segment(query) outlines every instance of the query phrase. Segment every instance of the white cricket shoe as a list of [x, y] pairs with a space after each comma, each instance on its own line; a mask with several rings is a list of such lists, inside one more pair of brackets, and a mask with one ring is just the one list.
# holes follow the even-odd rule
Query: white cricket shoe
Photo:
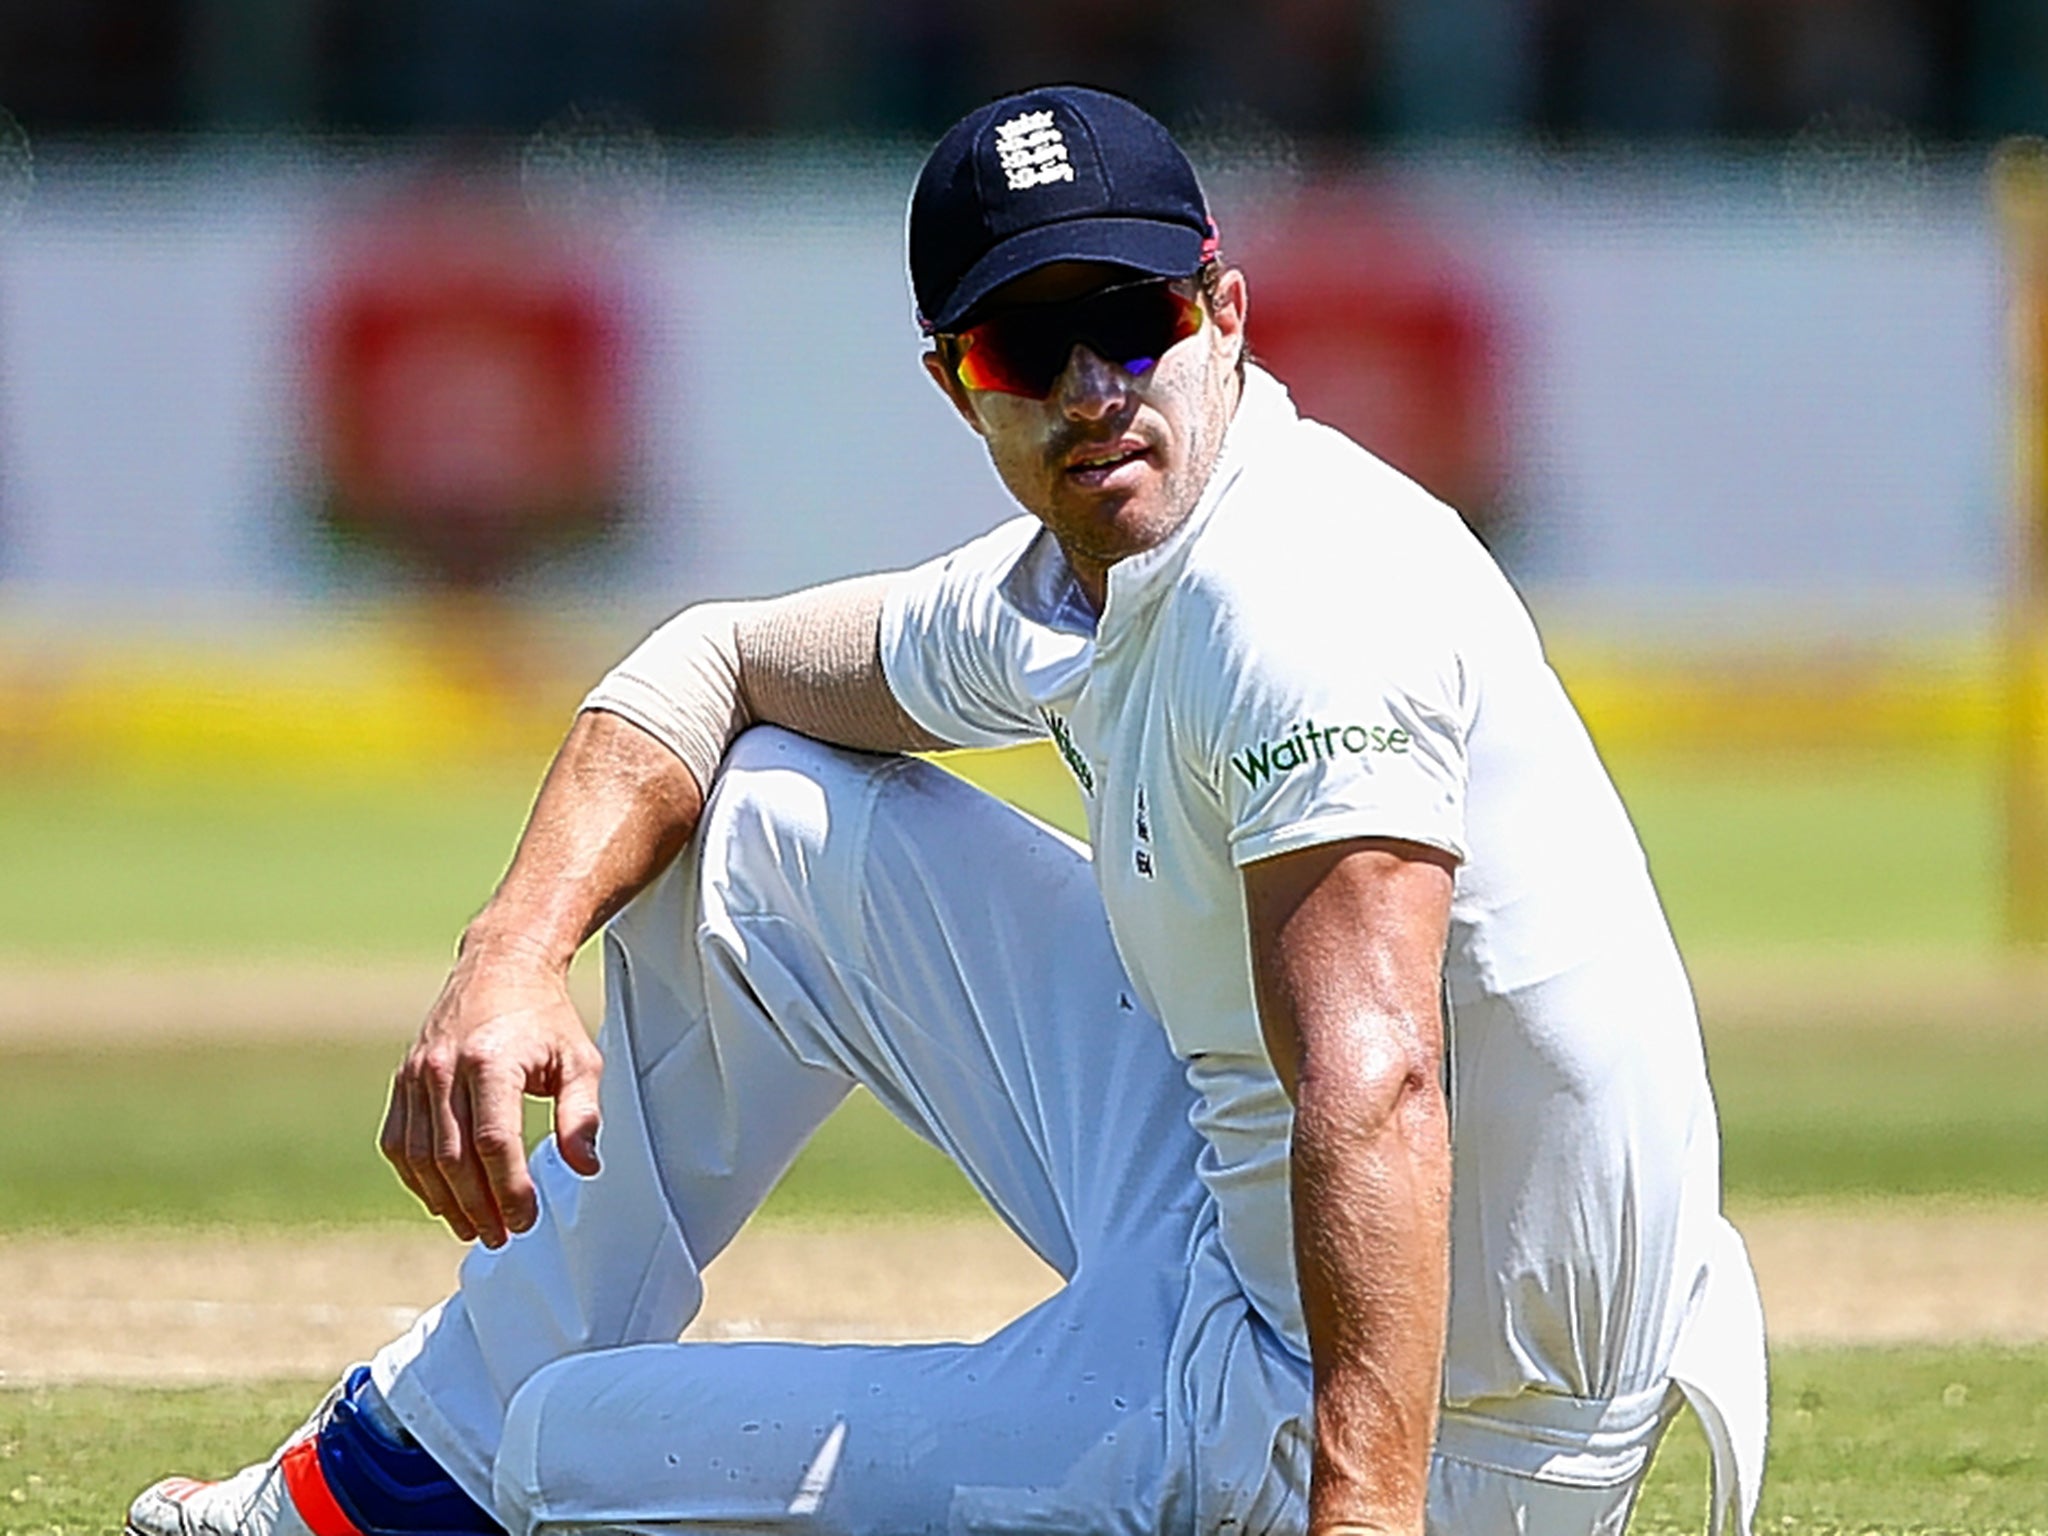
[[126, 1522], [126, 1536], [343, 1536], [315, 1512], [323, 1531], [310, 1523], [293, 1499], [295, 1486], [304, 1496], [309, 1475], [318, 1496], [305, 1502], [333, 1506], [317, 1462], [316, 1437], [353, 1378], [353, 1373], [330, 1391], [308, 1419], [266, 1461], [252, 1465], [220, 1482], [207, 1482], [185, 1477], [168, 1477], [145, 1490], [131, 1503]]
[[127, 1517], [126, 1536], [505, 1536], [500, 1527], [395, 1420], [371, 1381], [368, 1366], [353, 1367], [300, 1428], [268, 1459], [216, 1484], [175, 1477], [155, 1484], [135, 1500]]

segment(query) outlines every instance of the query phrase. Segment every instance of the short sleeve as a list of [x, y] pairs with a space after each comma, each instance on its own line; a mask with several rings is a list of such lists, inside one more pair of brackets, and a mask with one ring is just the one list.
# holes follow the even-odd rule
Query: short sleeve
[[1353, 602], [1323, 601], [1310, 589], [1294, 601], [1228, 606], [1217, 618], [1223, 664], [1208, 700], [1211, 781], [1219, 785], [1233, 861], [1239, 866], [1296, 849], [1349, 838], [1388, 838], [1421, 843], [1464, 859], [1470, 706], [1465, 665], [1442, 623], [1418, 605], [1368, 610]]
[[1019, 651], [1029, 640], [1003, 596], [1002, 584], [1037, 525], [1027, 519], [1003, 525], [991, 534], [899, 575], [885, 596], [880, 629], [880, 653], [884, 673], [899, 704], [921, 727], [943, 740], [965, 747], [1000, 747], [1046, 735], [1045, 724], [1019, 686]]

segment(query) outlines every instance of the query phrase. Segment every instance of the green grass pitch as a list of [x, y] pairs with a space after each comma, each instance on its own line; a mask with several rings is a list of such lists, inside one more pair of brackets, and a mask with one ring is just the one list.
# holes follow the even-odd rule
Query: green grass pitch
[[[359, 1042], [271, 1042], [151, 1049], [38, 1049], [11, 1052], [0, 1089], [0, 1235], [10, 1229], [86, 1231], [118, 1226], [220, 1224], [278, 1227], [424, 1220], [374, 1147], [396, 1046]], [[863, 1095], [827, 1124], [771, 1204], [771, 1219], [858, 1220], [874, 1216], [967, 1214], [979, 1210], [978, 1198], [943, 1155], [903, 1132], [879, 1105]], [[530, 1102], [529, 1128], [537, 1135], [546, 1128], [545, 1106]]]
[[[272, 1040], [202, 1047], [41, 1047], [10, 1051], [0, 1093], [0, 1230], [170, 1223], [339, 1224], [414, 1219], [411, 1203], [373, 1148], [396, 1043]], [[1732, 1200], [1825, 1200], [1873, 1197], [2048, 1198], [2048, 1116], [2041, 1113], [2041, 1085], [2048, 1080], [2048, 1029], [1973, 1035], [1927, 1028], [1741, 1029], [1709, 1041], [1724, 1120], [1726, 1186]], [[864, 1094], [825, 1126], [768, 1205], [770, 1219], [839, 1220], [891, 1214], [955, 1215], [977, 1209], [978, 1199], [942, 1155], [907, 1135]]]
[[[412, 955], [442, 953], [503, 870], [535, 782], [537, 774], [382, 786], [197, 781], [120, 784], [0, 779], [0, 957], [136, 955]], [[1990, 767], [1972, 759], [1796, 758], [1707, 763], [1692, 759], [1618, 759], [1614, 765], [1682, 943], [1709, 947], [1853, 942], [1987, 948], [1996, 938], [1996, 796]], [[1079, 825], [1076, 793], [1047, 753], [971, 759], [969, 772], [1070, 829]]]

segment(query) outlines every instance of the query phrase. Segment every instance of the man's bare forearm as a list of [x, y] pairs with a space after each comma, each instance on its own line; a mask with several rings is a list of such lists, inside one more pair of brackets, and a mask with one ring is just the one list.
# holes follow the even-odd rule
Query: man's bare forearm
[[463, 933], [462, 952], [493, 951], [520, 953], [551, 967], [566, 968], [581, 944], [674, 860], [695, 830], [705, 797], [693, 774], [667, 746], [621, 716], [589, 709], [577, 718], [548, 772], [510, 866], [493, 897]]
[[620, 716], [587, 710], [576, 720], [549, 770], [507, 874], [463, 937], [457, 961], [394, 1080], [379, 1144], [403, 1182], [460, 1237], [497, 1247], [535, 1221], [539, 1207], [521, 1136], [522, 1095], [552, 1097], [557, 1145], [570, 1168], [587, 1175], [597, 1173], [601, 1061], [567, 992], [567, 970], [580, 944], [671, 863], [695, 830], [704, 800], [696, 779], [671, 749]]
[[1247, 866], [1245, 882], [1259, 1014], [1274, 1067], [1295, 1105], [1291, 1181], [1297, 1267], [1314, 1373], [1315, 1457], [1310, 1498], [1311, 1536], [1370, 1531], [1422, 1532], [1441, 1375], [1447, 1293], [1450, 1172], [1446, 1109], [1437, 1073], [1443, 1044], [1439, 984], [1455, 867], [1448, 855], [1423, 845], [1363, 840], [1313, 847]]
[[1292, 1170], [1297, 1262], [1314, 1369], [1316, 1442], [1310, 1528], [1314, 1532], [1393, 1529], [1420, 1532], [1440, 1384], [1447, 1295], [1448, 1143], [1442, 1094], [1432, 1071], [1381, 1061], [1319, 1060], [1313, 1051], [1304, 1058], [1298, 1084]]

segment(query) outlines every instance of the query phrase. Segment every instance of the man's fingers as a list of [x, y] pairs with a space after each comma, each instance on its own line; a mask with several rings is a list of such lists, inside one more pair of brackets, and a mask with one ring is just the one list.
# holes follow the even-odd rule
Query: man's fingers
[[434, 1132], [436, 1117], [431, 1107], [432, 1092], [416, 1055], [401, 1070], [402, 1113], [400, 1166], [429, 1212], [445, 1221], [457, 1238], [467, 1242], [476, 1236], [475, 1226], [468, 1220], [440, 1172], [435, 1153]]
[[462, 1073], [451, 1082], [434, 1121], [434, 1161], [461, 1211], [485, 1247], [502, 1247], [507, 1238], [503, 1214], [478, 1156], [475, 1135], [475, 1107], [469, 1095], [469, 1073]]
[[592, 1046], [565, 1052], [555, 1096], [554, 1122], [558, 1148], [569, 1167], [580, 1175], [593, 1176], [599, 1171], [598, 1136], [600, 1123], [599, 1090], [603, 1064], [601, 1056]]
[[423, 1203], [428, 1203], [427, 1196], [407, 1157], [406, 1132], [406, 1085], [402, 1069], [393, 1076], [386, 1114], [379, 1136], [379, 1149], [409, 1191]]
[[436, 1216], [442, 1214], [437, 1201], [436, 1180], [430, 1182], [422, 1173], [419, 1154], [428, 1148], [425, 1139], [415, 1139], [415, 1128], [421, 1124], [420, 1116], [410, 1107], [417, 1091], [402, 1069], [394, 1075], [386, 1119], [380, 1138], [380, 1148], [408, 1189]]
[[470, 1143], [483, 1176], [494, 1213], [504, 1224], [493, 1243], [488, 1228], [484, 1240], [493, 1247], [504, 1240], [505, 1232], [524, 1232], [531, 1227], [537, 1213], [537, 1201], [523, 1145], [523, 1081], [506, 1073], [487, 1073], [479, 1069], [463, 1076], [457, 1091], [465, 1096], [469, 1107]]

